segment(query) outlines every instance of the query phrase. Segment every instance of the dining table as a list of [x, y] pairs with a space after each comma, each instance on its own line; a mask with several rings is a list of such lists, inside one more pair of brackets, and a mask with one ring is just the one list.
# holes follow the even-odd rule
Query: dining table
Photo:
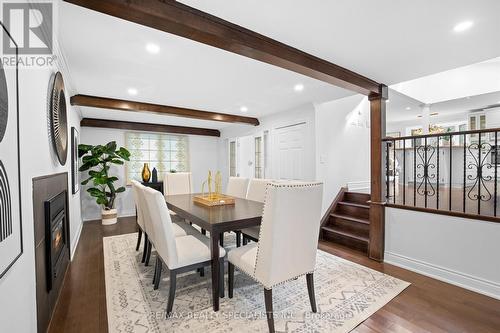
[[219, 246], [221, 238], [224, 232], [237, 231], [250, 227], [259, 226], [261, 222], [263, 211], [263, 203], [235, 197], [234, 204], [228, 204], [216, 206], [207, 206], [194, 201], [195, 194], [182, 194], [178, 195], [166, 195], [165, 198], [168, 208], [181, 218], [185, 219], [210, 233], [211, 269], [212, 289], [213, 311], [219, 311], [220, 283], [223, 282], [218, 279], [224, 279], [224, 275], [220, 276]]

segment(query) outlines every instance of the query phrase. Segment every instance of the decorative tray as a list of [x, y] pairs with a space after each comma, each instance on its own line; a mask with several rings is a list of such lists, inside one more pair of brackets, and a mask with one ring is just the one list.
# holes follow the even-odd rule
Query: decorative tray
[[235, 201], [234, 197], [229, 196], [222, 194], [206, 194], [204, 195], [197, 195], [193, 197], [194, 202], [202, 205], [209, 206], [235, 205]]

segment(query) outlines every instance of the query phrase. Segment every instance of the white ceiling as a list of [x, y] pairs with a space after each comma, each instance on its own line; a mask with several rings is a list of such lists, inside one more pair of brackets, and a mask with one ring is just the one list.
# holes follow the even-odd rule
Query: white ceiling
[[[221, 0], [179, 0], [181, 2], [245, 27], [357, 72], [381, 83], [392, 84], [493, 58], [500, 55], [499, 33], [500, 29], [500, 0], [421, 0], [415, 1], [381, 0], [374, 1], [360, 0], [338, 0], [332, 1], [318, 0], [300, 1], [280, 0], [266, 1], [244, 0], [235, 1]], [[466, 20], [472, 20], [474, 24], [473, 28], [461, 34], [454, 33], [453, 28], [456, 24]]]
[[[421, 101], [414, 99], [395, 90], [389, 88], [389, 98], [386, 107], [387, 112], [386, 117], [386, 122], [396, 122], [409, 120], [413, 119], [417, 119], [417, 115], [421, 113], [421, 107], [423, 104]], [[410, 108], [409, 110], [406, 108]]]
[[[219, 112], [260, 117], [308, 103], [319, 103], [346, 96], [349, 92], [320, 81], [316, 80], [279, 68], [169, 34], [108, 16], [66, 3], [62, 3], [60, 19], [60, 36], [70, 70], [72, 82], [77, 93], [108, 97], [119, 98]], [[190, 119], [168, 117], [164, 122], [189, 126], [221, 128], [228, 123], [195, 121]], [[89, 108], [81, 108], [84, 117], [96, 116], [107, 117], [110, 113], [106, 110], [93, 110]], [[149, 54], [145, 49], [146, 44], [151, 42], [160, 45], [160, 53], [156, 55]], [[294, 92], [294, 85], [299, 83], [304, 84], [304, 89], [301, 93]], [[137, 96], [129, 96], [127, 92], [129, 87], [135, 87], [138, 91]], [[143, 114], [140, 121], [157, 121], [151, 115]], [[132, 112], [123, 113], [122, 120], [129, 120], [134, 116]], [[249, 109], [246, 114], [241, 113], [239, 108], [244, 105]]]
[[426, 76], [416, 79], [391, 85], [390, 88], [429, 104], [433, 104], [453, 100], [500, 91], [500, 56], [489, 60]]
[[[481, 110], [494, 107], [500, 107], [500, 91], [495, 92], [466, 97], [430, 104], [430, 113], [439, 113], [433, 117], [434, 121], [448, 118], [453, 115], [462, 116], [466, 119], [466, 113], [476, 110]], [[390, 101], [387, 105], [387, 123], [409, 121], [420, 122], [418, 115], [422, 115], [422, 107], [424, 103], [409, 97], [394, 90], [390, 89], [389, 95]], [[406, 107], [410, 107], [409, 111]]]
[[[68, 61], [73, 85], [77, 93], [127, 99], [242, 115], [239, 109], [243, 104], [249, 108], [247, 115], [260, 117], [308, 103], [319, 103], [348, 95], [347, 91], [301, 75], [208, 46], [66, 3], [62, 3], [60, 8], [59, 29], [61, 43]], [[500, 46], [498, 41], [500, 1], [423, 0], [411, 2], [392, 0], [368, 1], [357, 0], [292, 2], [283, 0], [263, 1], [184, 0], [183, 2], [345, 67], [380, 82], [392, 84], [500, 56]], [[84, 117], [117, 118], [123, 120], [162, 122], [175, 125], [221, 128], [228, 124], [152, 115], [135, 115], [131, 112], [124, 112], [81, 108]], [[452, 31], [453, 25], [464, 20], [472, 20], [476, 23], [472, 29], [459, 35]], [[157, 43], [161, 49], [159, 55], [151, 55], [144, 50], [147, 42]], [[293, 85], [303, 83], [306, 88], [300, 93], [294, 92]], [[140, 92], [133, 98], [126, 93], [131, 86]]]

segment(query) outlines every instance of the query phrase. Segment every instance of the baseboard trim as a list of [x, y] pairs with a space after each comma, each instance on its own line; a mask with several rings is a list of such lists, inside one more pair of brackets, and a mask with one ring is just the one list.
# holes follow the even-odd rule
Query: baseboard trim
[[[127, 217], [135, 216], [135, 211], [133, 212], [125, 212], [117, 216], [118, 218]], [[96, 216], [98, 217], [87, 217], [83, 219], [83, 222], [88, 222], [92, 221], [101, 220], [101, 216]]]
[[77, 233], [75, 239], [71, 245], [70, 260], [71, 261], [73, 261], [73, 258], [75, 254], [80, 238], [83, 226], [83, 222], [81, 219], [80, 222]]
[[385, 257], [384, 262], [413, 271], [432, 278], [445, 282], [500, 300], [500, 284], [495, 282], [491, 281], [439, 266], [391, 252], [385, 252]]

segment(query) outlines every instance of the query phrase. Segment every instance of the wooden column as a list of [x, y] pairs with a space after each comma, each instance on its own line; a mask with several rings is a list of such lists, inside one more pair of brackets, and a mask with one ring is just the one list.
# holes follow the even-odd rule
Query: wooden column
[[385, 131], [386, 101], [388, 97], [388, 88], [384, 85], [380, 85], [379, 94], [369, 94], [370, 107], [371, 139], [370, 145], [371, 167], [371, 192], [370, 215], [370, 240], [368, 253], [370, 258], [379, 261], [383, 261], [384, 257], [385, 227], [385, 217], [384, 206], [385, 202], [384, 183], [384, 162], [385, 148], [382, 143], [382, 139], [385, 135]]

